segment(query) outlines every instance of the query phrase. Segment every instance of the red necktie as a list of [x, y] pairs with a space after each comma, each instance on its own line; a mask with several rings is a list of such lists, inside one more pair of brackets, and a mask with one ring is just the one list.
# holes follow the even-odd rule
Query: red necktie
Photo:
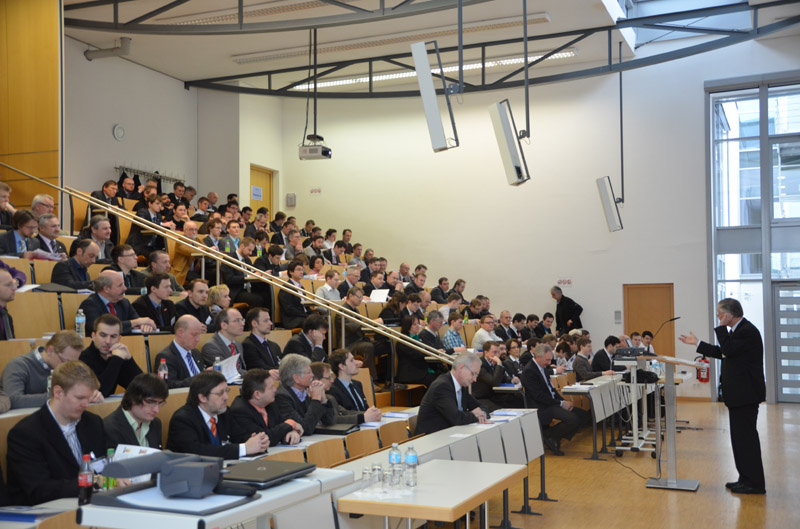
[[117, 315], [116, 310], [113, 303], [109, 302], [107, 305], [110, 313], [116, 316]]
[[212, 434], [215, 438], [217, 437], [217, 433], [216, 420], [213, 416], [209, 419], [210, 425], [210, 429]]
[[[236, 349], [234, 343], [230, 343], [229, 346], [230, 351], [232, 356], [236, 355]], [[240, 366], [238, 358], [237, 361], [237, 369], [240, 369]]]

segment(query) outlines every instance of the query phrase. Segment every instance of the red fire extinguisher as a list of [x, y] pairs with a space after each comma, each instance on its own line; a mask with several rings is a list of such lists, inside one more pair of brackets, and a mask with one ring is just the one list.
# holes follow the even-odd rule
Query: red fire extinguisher
[[697, 369], [697, 377], [699, 382], [708, 383], [710, 379], [710, 362], [705, 356], [699, 356], [694, 359], [697, 363], [702, 364]]

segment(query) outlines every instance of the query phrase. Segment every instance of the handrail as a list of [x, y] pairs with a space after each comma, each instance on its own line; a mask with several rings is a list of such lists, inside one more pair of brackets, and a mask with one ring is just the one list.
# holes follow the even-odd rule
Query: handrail
[[291, 283], [279, 277], [272, 276], [259, 269], [241, 262], [220, 251], [142, 218], [124, 209], [114, 207], [82, 191], [66, 186], [62, 187], [32, 175], [0, 161], [0, 166], [4, 167], [53, 188], [85, 201], [93, 206], [145, 228], [153, 231], [157, 234], [190, 247], [208, 257], [240, 271], [270, 285], [287, 291], [307, 302], [326, 308], [329, 312], [337, 314], [345, 319], [354, 321], [378, 334], [399, 342], [449, 365], [453, 364], [452, 358], [429, 346], [404, 335], [393, 329], [372, 320], [355, 311], [348, 310], [338, 304], [296, 287]]

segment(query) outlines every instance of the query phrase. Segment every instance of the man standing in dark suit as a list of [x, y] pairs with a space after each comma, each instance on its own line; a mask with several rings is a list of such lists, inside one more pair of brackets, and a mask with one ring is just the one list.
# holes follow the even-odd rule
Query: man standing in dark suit
[[175, 305], [169, 298], [172, 291], [171, 279], [168, 274], [158, 273], [153, 273], [145, 279], [145, 287], [148, 293], [137, 298], [132, 304], [137, 313], [144, 317], [150, 318], [157, 326], [159, 330], [164, 331], [171, 332], [175, 321]]
[[258, 368], [251, 368], [243, 377], [239, 396], [235, 399], [229, 410], [232, 418], [245, 433], [250, 434], [264, 432], [269, 439], [270, 446], [282, 443], [293, 445], [298, 443], [303, 433], [303, 426], [291, 419], [281, 420], [277, 406], [274, 402], [276, 393], [276, 386], [275, 381], [267, 370]]
[[203, 331], [203, 327], [195, 317], [190, 315], [182, 315], [176, 322], [174, 330], [175, 338], [169, 346], [156, 355], [152, 372], [157, 372], [163, 358], [167, 366], [168, 372], [167, 384], [169, 388], [189, 387], [192, 378], [201, 372], [205, 368], [201, 353], [196, 349]]
[[32, 259], [34, 251], [39, 249], [39, 241], [33, 237], [39, 223], [32, 211], [20, 209], [13, 215], [12, 226], [13, 229], [0, 235], [0, 255], [14, 255], [28, 259]]
[[551, 296], [557, 304], [555, 319], [556, 325], [556, 334], [564, 334], [574, 329], [581, 329], [582, 327], [580, 316], [583, 310], [581, 306], [569, 297], [564, 296], [561, 288], [557, 286], [553, 286], [550, 290]]
[[58, 217], [50, 212], [39, 217], [38, 222], [38, 232], [36, 239], [38, 240], [40, 249], [52, 253], [61, 254], [63, 259], [67, 259], [67, 250], [64, 244], [56, 239], [60, 234], [60, 223]]
[[[556, 455], [563, 456], [564, 452], [560, 451], [560, 442], [562, 438], [571, 439], [582, 424], [588, 422], [588, 414], [583, 410], [574, 407], [573, 403], [565, 400], [555, 391], [545, 370], [551, 363], [553, 357], [552, 348], [545, 344], [538, 344], [534, 350], [533, 355], [533, 361], [529, 362], [523, 370], [520, 379], [524, 389], [529, 408], [538, 408], [538, 418], [543, 431], [543, 440], [546, 446]], [[560, 421], [557, 425], [550, 427], [550, 423], [554, 418]]]
[[103, 419], [107, 448], [116, 448], [118, 444], [124, 444], [162, 449], [162, 424], [157, 415], [169, 396], [169, 391], [165, 382], [156, 375], [151, 373], [143, 373], [136, 376], [127, 387], [120, 406]]
[[279, 374], [281, 385], [277, 391], [276, 398], [281, 420], [291, 419], [302, 426], [304, 435], [311, 435], [320, 421], [326, 425], [336, 424], [336, 418], [333, 407], [326, 397], [324, 385], [319, 381], [313, 380], [313, 374], [310, 366], [311, 361], [302, 355], [289, 354], [282, 359]]
[[103, 314], [94, 320], [91, 344], [81, 353], [80, 360], [87, 364], [93, 371], [100, 382], [100, 390], [104, 397], [107, 397], [115, 392], [118, 385], [127, 388], [130, 383], [142, 370], [136, 363], [126, 345], [120, 342], [121, 323], [118, 317], [111, 314]]
[[278, 369], [282, 352], [279, 345], [267, 338], [272, 328], [272, 323], [269, 312], [264, 307], [256, 307], [249, 310], [245, 317], [245, 328], [251, 329], [251, 334], [242, 341], [243, 356], [245, 364], [250, 370], [257, 368], [269, 370]]
[[98, 457], [105, 453], [106, 445], [102, 419], [93, 413], [86, 411], [89, 400], [100, 385], [89, 367], [79, 361], [68, 361], [57, 366], [52, 375], [52, 396], [40, 409], [23, 419], [10, 430], [7, 441], [8, 491], [11, 503], [21, 505], [33, 505], [60, 498], [79, 497], [78, 476], [83, 454], [93, 454]]
[[76, 289], [93, 289], [93, 282], [90, 278], [88, 271], [88, 267], [95, 263], [100, 249], [92, 239], [84, 239], [77, 242], [75, 255], [67, 260], [56, 263], [52, 271], [50, 282]]
[[284, 356], [290, 354], [296, 354], [301, 355], [307, 358], [311, 361], [327, 361], [327, 351], [322, 347], [327, 333], [327, 320], [321, 316], [315, 314], [307, 317], [303, 325], [303, 331], [294, 335], [287, 343], [284, 349]]
[[190, 204], [189, 200], [184, 197], [185, 192], [186, 188], [183, 182], [175, 182], [173, 185], [173, 192], [168, 194], [169, 199], [171, 203], [175, 206], [182, 204], [188, 208]]
[[420, 405], [415, 435], [422, 433], [429, 434], [453, 426], [487, 421], [486, 412], [480, 407], [480, 403], [470, 394], [467, 388], [475, 381], [480, 369], [480, 358], [473, 353], [465, 352], [456, 357], [449, 373], [441, 374], [427, 390]]
[[150, 332], [156, 329], [156, 325], [151, 319], [139, 316], [133, 308], [131, 304], [124, 296], [126, 288], [121, 273], [108, 270], [102, 272], [94, 282], [95, 292], [81, 302], [79, 308], [83, 310], [86, 320], [86, 335], [90, 336], [95, 320], [102, 314], [109, 313], [118, 317], [122, 322], [122, 334], [130, 334], [133, 329], [138, 329], [144, 332]]
[[730, 433], [735, 463], [739, 476], [738, 480], [725, 484], [732, 492], [746, 494], [765, 494], [765, 480], [757, 425], [758, 407], [766, 398], [766, 389], [763, 368], [763, 344], [759, 330], [743, 316], [743, 310], [739, 300], [726, 298], [717, 303], [717, 316], [721, 325], [714, 329], [719, 346], [698, 340], [694, 333], [678, 336], [683, 343], [697, 346], [697, 353], [722, 360], [720, 381], [723, 400], [729, 412]]
[[332, 382], [328, 391], [343, 409], [361, 412], [356, 420], [356, 424], [381, 420], [381, 412], [377, 407], [370, 406], [364, 393], [361, 382], [352, 378], [358, 373], [359, 367], [352, 353], [345, 349], [340, 349], [333, 352], [330, 359], [331, 372], [336, 374], [336, 378]]
[[185, 405], [178, 409], [170, 420], [167, 444], [167, 449], [176, 452], [187, 453], [229, 459], [237, 459], [247, 456], [266, 452], [269, 445], [269, 440], [266, 434], [262, 432], [251, 435], [243, 430], [227, 412], [228, 387], [224, 374], [211, 370], [198, 374], [191, 382]]

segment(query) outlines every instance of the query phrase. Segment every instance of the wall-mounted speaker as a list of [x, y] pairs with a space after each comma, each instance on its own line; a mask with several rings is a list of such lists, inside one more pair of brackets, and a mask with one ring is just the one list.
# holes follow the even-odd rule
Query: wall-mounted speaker
[[609, 176], [597, 178], [596, 182], [607, 223], [610, 232], [622, 230], [623, 226], [617, 203]]
[[[438, 152], [449, 149], [443, 126], [431, 69], [428, 57], [426, 42], [419, 42], [411, 45], [412, 56], [422, 99], [433, 151]], [[458, 146], [458, 139], [452, 109], [450, 105], [449, 96], [445, 89], [445, 97], [455, 138], [455, 146]], [[439, 60], [439, 71], [441, 72], [441, 61]], [[438, 46], [436, 52], [438, 58]]]
[[530, 176], [521, 143], [517, 134], [513, 116], [508, 99], [489, 106], [489, 112], [502, 161], [509, 185], [519, 185], [529, 180]]

